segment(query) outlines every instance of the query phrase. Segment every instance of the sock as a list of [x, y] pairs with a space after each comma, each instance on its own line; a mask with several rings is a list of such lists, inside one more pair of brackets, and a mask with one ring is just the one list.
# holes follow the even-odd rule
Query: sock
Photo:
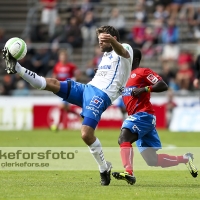
[[39, 76], [35, 73], [27, 69], [26, 69], [23, 67], [17, 62], [17, 65], [16, 63], [15, 69], [20, 76], [34, 87], [34, 88], [39, 89], [41, 90], [46, 88], [46, 81], [44, 77]]
[[120, 146], [121, 152], [120, 150], [121, 158], [122, 162], [126, 172], [127, 172], [131, 175], [133, 175], [133, 158], [134, 154], [132, 146], [130, 142], [123, 142]]
[[90, 150], [90, 151], [93, 155], [94, 159], [95, 159], [99, 166], [99, 169], [101, 173], [105, 171], [106, 169], [107, 171], [107, 166], [106, 162], [104, 158], [104, 154], [103, 153], [101, 144], [98, 138], [96, 138], [95, 142], [89, 146], [88, 146]]
[[166, 154], [158, 154], [157, 166], [161, 166], [162, 168], [174, 166], [178, 165], [180, 163], [187, 163], [188, 161], [188, 159], [186, 158], [183, 157], [185, 156], [173, 156]]

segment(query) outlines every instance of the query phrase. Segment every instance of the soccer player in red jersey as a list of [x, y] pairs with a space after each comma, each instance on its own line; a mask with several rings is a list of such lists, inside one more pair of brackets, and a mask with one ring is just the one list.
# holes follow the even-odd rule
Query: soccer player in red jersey
[[175, 166], [181, 163], [185, 163], [193, 177], [197, 177], [197, 170], [193, 163], [193, 156], [190, 152], [180, 156], [174, 156], [166, 154], [157, 154], [157, 150], [161, 148], [161, 143], [156, 128], [156, 119], [154, 110], [150, 101], [150, 92], [162, 92], [168, 89], [167, 85], [157, 73], [148, 68], [143, 68], [139, 67], [140, 62], [141, 58], [141, 53], [138, 49], [134, 49], [133, 52], [134, 54], [131, 74], [124, 89], [122, 93], [123, 100], [127, 110], [128, 114], [127, 118], [123, 123], [118, 141], [120, 148], [121, 159], [126, 172], [113, 172], [112, 174], [116, 179], [120, 180], [124, 180], [133, 185], [136, 181], [133, 171], [133, 160], [134, 152], [132, 147], [132, 143], [135, 142], [137, 147], [143, 158], [149, 166], [159, 166], [163, 168], [168, 167]]
[[[53, 69], [52, 77], [55, 78], [60, 81], [65, 81], [70, 78], [70, 79], [74, 77], [74, 74], [77, 69], [77, 66], [73, 63], [68, 61], [68, 55], [67, 50], [63, 49], [59, 50], [58, 61]], [[57, 123], [54, 123], [50, 125], [50, 129], [53, 131], [57, 131], [59, 129], [63, 122], [64, 117], [66, 112], [75, 114], [76, 116], [80, 117], [80, 115], [73, 110], [70, 105], [67, 101], [61, 101], [63, 102], [59, 105], [60, 111], [59, 119]]]

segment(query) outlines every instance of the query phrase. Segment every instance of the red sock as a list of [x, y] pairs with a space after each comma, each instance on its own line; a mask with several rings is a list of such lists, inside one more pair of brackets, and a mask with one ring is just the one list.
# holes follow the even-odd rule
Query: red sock
[[182, 156], [173, 156], [166, 154], [158, 154], [157, 157], [158, 155], [157, 160], [157, 166], [161, 166], [162, 168], [174, 166], [178, 165], [180, 163], [187, 163], [188, 161], [188, 159], [184, 159], [184, 157]]
[[133, 155], [134, 155], [132, 146], [130, 142], [123, 142], [120, 146], [121, 152], [120, 150], [121, 158], [122, 162], [124, 167], [126, 171], [127, 172], [132, 175], [133, 175]]

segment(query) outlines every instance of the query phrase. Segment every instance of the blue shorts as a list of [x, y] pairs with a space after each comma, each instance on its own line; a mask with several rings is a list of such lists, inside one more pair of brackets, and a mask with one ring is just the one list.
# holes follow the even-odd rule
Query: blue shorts
[[[62, 98], [63, 98], [63, 100], [75, 105], [76, 105], [83, 108], [82, 109], [81, 116], [85, 118], [89, 118], [94, 120], [98, 123], [100, 120], [102, 113], [111, 105], [111, 101], [107, 94], [101, 90], [93, 86], [88, 84], [83, 84], [72, 80], [68, 80], [66, 81], [60, 82], [60, 91], [55, 94]], [[68, 88], [68, 81], [71, 81], [71, 89]]]
[[121, 129], [125, 128], [129, 129], [132, 133], [138, 133], [138, 139], [136, 142], [136, 146], [137, 146], [140, 153], [149, 147], [151, 147], [157, 150], [162, 148], [161, 145], [160, 139], [157, 132], [155, 127], [156, 123], [156, 117], [153, 115], [149, 114], [145, 112], [140, 112], [133, 115], [128, 116], [128, 118], [123, 122], [122, 127]]

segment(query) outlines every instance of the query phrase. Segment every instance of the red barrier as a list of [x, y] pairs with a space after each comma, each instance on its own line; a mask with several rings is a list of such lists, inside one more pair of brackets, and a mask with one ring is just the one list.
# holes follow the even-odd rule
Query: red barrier
[[[45, 128], [49, 127], [53, 123], [57, 124], [59, 119], [60, 111], [58, 107], [54, 105], [50, 106], [39, 105], [35, 105], [34, 107], [33, 105], [33, 127], [36, 128]], [[115, 106], [110, 106], [103, 114], [100, 121], [98, 125], [98, 128], [115, 128], [119, 129], [121, 127], [122, 123], [122, 115], [119, 109]], [[63, 128], [74, 129], [80, 129], [82, 120], [75, 115], [71, 113], [66, 113], [64, 117], [64, 119], [62, 123]], [[166, 123], [165, 106], [163, 105], [160, 106], [154, 105], [154, 108], [156, 112], [157, 122], [157, 128], [166, 128]], [[72, 109], [76, 110], [79, 114], [81, 112], [81, 108], [80, 108], [76, 106], [72, 106]]]

